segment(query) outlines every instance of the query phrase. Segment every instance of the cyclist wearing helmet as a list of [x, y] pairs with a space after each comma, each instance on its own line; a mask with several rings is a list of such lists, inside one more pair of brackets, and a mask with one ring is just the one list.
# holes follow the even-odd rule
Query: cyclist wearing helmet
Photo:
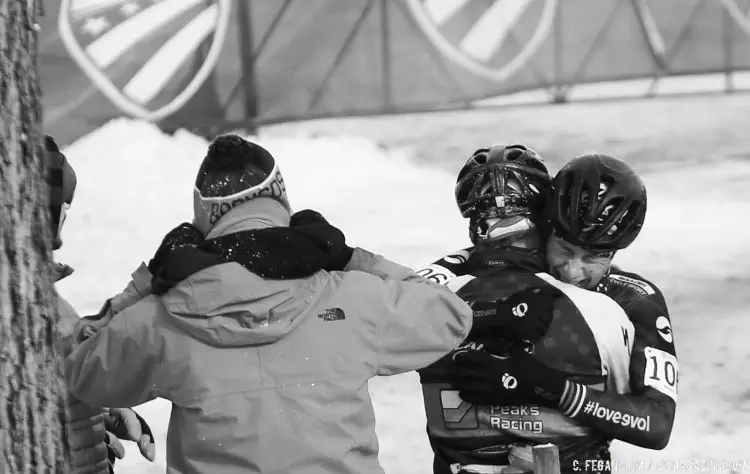
[[[547, 246], [549, 266], [554, 275], [563, 281], [594, 290], [609, 272], [611, 261], [616, 251], [626, 248], [635, 240], [644, 223], [647, 204], [646, 188], [640, 178], [626, 163], [607, 155], [593, 154], [579, 156], [564, 166], [555, 177], [547, 209], [552, 226], [552, 234]], [[657, 302], [662, 304], [663, 297]]]
[[[616, 252], [629, 246], [639, 234], [645, 218], [647, 200], [645, 186], [635, 172], [624, 162], [607, 155], [594, 154], [580, 156], [563, 167], [554, 178], [547, 207], [552, 231], [547, 243], [547, 258], [551, 274], [560, 280], [605, 294], [613, 299], [624, 309], [636, 330], [630, 362], [630, 393], [626, 395], [600, 391], [569, 380], [559, 398], [547, 402], [530, 391], [526, 395], [540, 403], [559, 407], [564, 413], [612, 438], [649, 449], [663, 449], [669, 441], [675, 415], [677, 395], [678, 367], [670, 319], [664, 297], [654, 284], [637, 274], [624, 271], [610, 264]], [[522, 355], [493, 364], [494, 370], [501, 370], [510, 374], [532, 372], [540, 379], [556, 376], [557, 371], [539, 364]], [[494, 396], [489, 395], [491, 388], [485, 384], [482, 394], [499, 404], [510, 395], [496, 390]]]
[[[636, 329], [630, 365], [631, 396], [613, 396], [573, 385], [568, 389], [572, 395], [565, 400], [565, 411], [599, 430], [625, 442], [651, 449], [663, 449], [669, 441], [676, 409], [678, 374], [678, 366], [670, 319], [665, 299], [656, 285], [637, 274], [624, 271], [610, 264], [616, 252], [628, 247], [638, 235], [644, 223], [647, 205], [645, 184], [626, 163], [611, 156], [594, 154], [579, 156], [562, 168], [555, 177], [549, 208], [553, 232], [547, 244], [548, 261], [553, 274], [559, 279], [609, 295], [625, 310]], [[618, 412], [649, 420], [649, 431], [625, 424], [608, 415]], [[579, 408], [593, 401], [599, 409], [588, 412]]]
[[[544, 220], [541, 213], [550, 179], [544, 160], [533, 150], [519, 144], [481, 149], [472, 155], [457, 177], [456, 200], [462, 216], [469, 219], [469, 232], [473, 246], [445, 257], [417, 272], [425, 277], [450, 287], [474, 309], [474, 325], [462, 347], [420, 372], [427, 419], [427, 431], [434, 454], [433, 470], [435, 474], [484, 472], [498, 472], [503, 466], [518, 465], [513, 458], [529, 458], [531, 445], [550, 442], [558, 444], [563, 472], [573, 472], [577, 463], [587, 460], [608, 460], [608, 438], [561, 413], [557, 408], [528, 404], [529, 399], [521, 389], [531, 383], [549, 397], [563, 392], [568, 379], [583, 384], [622, 393], [628, 390], [628, 366], [634, 329], [623, 310], [611, 298], [557, 281], [545, 272], [544, 237], [538, 227]], [[522, 374], [493, 373], [486, 361], [500, 360], [491, 353], [502, 356], [524, 354], [540, 365], [546, 364], [558, 370], [542, 381], [530, 380]], [[475, 387], [461, 382], [462, 377], [475, 375], [486, 385], [506, 393], [501, 406], [473, 396]], [[508, 396], [517, 390], [521, 397]]]

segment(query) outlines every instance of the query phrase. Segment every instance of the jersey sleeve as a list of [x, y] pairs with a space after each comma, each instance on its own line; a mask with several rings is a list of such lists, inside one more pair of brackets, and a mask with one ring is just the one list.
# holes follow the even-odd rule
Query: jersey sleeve
[[679, 371], [670, 319], [663, 299], [658, 294], [632, 300], [624, 307], [635, 328], [635, 333], [630, 361], [630, 393], [622, 394], [598, 391], [572, 382], [567, 383], [561, 407], [566, 415], [571, 416], [607, 435], [625, 442], [649, 449], [663, 449], [669, 442], [676, 410]]
[[454, 252], [443, 257], [430, 264], [417, 269], [417, 274], [432, 282], [442, 285], [446, 285], [457, 277], [462, 276], [466, 273], [465, 267], [470, 253], [469, 249], [464, 249], [457, 252]]

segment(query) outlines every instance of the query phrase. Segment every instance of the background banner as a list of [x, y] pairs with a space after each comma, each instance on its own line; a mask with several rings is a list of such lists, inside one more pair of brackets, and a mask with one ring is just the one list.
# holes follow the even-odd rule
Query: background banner
[[211, 133], [230, 128], [310, 118], [469, 108], [478, 100], [524, 91], [539, 90], [548, 101], [563, 101], [576, 85], [605, 81], [685, 75], [750, 70], [750, 0], [461, 0], [47, 0], [42, 20], [40, 60], [47, 132], [69, 142], [116, 116], [126, 115], [154, 121], [169, 131], [181, 127]]

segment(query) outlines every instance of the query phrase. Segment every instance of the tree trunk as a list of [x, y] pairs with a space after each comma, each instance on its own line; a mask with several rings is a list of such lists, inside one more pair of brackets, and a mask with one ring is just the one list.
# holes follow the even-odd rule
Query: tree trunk
[[30, 473], [51, 473], [60, 474], [68, 472], [68, 458], [65, 431], [64, 395], [59, 365], [54, 348], [57, 318], [56, 297], [51, 269], [52, 255], [48, 205], [48, 191], [45, 181], [46, 170], [42, 155], [40, 89], [37, 71], [37, 19], [41, 0], [0, 0], [0, 314], [0, 472], [4, 474]]

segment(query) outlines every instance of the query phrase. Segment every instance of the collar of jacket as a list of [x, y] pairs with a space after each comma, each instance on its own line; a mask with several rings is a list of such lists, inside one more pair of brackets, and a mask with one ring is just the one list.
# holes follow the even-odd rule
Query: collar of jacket
[[500, 269], [508, 270], [519, 269], [534, 272], [546, 272], [546, 257], [544, 251], [539, 248], [525, 248], [513, 246], [501, 241], [484, 241], [472, 248], [467, 265], [471, 272], [486, 271], [496, 271]]
[[277, 200], [265, 197], [256, 197], [237, 206], [232, 209], [220, 219], [206, 236], [206, 240], [237, 232], [272, 227], [288, 227], [290, 220], [290, 212], [280, 203]]

